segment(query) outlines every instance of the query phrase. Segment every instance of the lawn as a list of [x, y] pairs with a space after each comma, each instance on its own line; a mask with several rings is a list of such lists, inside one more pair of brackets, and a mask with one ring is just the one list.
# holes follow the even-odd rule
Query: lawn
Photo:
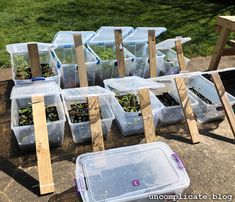
[[217, 35], [214, 30], [217, 15], [235, 15], [235, 5], [233, 1], [205, 0], [120, 0], [35, 0], [0, 0], [0, 67], [4, 68], [9, 67], [10, 63], [9, 56], [5, 49], [6, 44], [12, 43], [34, 41], [47, 42], [51, 42], [56, 32], [60, 30], [96, 30], [101, 26], [107, 25], [122, 26], [165, 26], [169, 31], [159, 38], [158, 41], [171, 37], [178, 36], [190, 36], [193, 40], [185, 46], [185, 54], [189, 57], [211, 55], [217, 38]]

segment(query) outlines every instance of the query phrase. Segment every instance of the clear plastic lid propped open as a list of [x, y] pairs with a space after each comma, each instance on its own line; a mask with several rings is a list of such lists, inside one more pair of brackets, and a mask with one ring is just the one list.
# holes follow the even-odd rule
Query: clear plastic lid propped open
[[57, 45], [74, 45], [73, 33], [74, 34], [81, 34], [82, 38], [83, 45], [84, 44], [96, 33], [93, 31], [60, 31], [58, 32], [57, 32], [52, 42], [52, 44]]
[[113, 43], [115, 42], [114, 31], [120, 29], [122, 30], [122, 37], [125, 38], [130, 32], [134, 30], [134, 28], [132, 27], [117, 27], [103, 26], [99, 28], [94, 36], [90, 39], [88, 43], [91, 44], [106, 44]]
[[191, 38], [189, 37], [178, 37], [174, 38], [168, 39], [156, 44], [156, 48], [159, 49], [165, 49], [174, 48], [175, 46], [175, 42], [176, 40], [180, 40], [182, 44], [187, 42], [191, 40]]
[[14, 86], [12, 89], [11, 95], [11, 99], [18, 99], [29, 98], [33, 96], [44, 96], [55, 95], [59, 95], [61, 90], [59, 86], [55, 83], [54, 82], [40, 83], [39, 83], [36, 82], [31, 85], [23, 86]]
[[155, 30], [155, 37], [157, 37], [162, 34], [162, 33], [167, 31], [168, 30], [164, 27], [138, 27], [122, 41], [125, 43], [146, 43], [148, 40], [148, 31], [151, 30]]
[[171, 189], [180, 185], [182, 189], [189, 186], [189, 178], [180, 159], [165, 143], [156, 142], [155, 143], [145, 144], [107, 150], [107, 151], [83, 154], [77, 158], [76, 165], [76, 180], [78, 188], [84, 201], [94, 202], [103, 201], [129, 201], [148, 197], [148, 195], [157, 193], [159, 194], [164, 193], [171, 188]]

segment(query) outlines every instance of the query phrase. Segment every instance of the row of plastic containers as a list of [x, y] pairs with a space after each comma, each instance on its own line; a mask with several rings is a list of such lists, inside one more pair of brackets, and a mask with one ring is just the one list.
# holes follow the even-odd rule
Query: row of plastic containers
[[[119, 77], [115, 49], [114, 29], [121, 29], [123, 38], [124, 52], [126, 72], [126, 76], [138, 76], [148, 78], [149, 76], [148, 38], [148, 30], [154, 29], [157, 37], [167, 30], [163, 27], [139, 27], [135, 29], [131, 27], [102, 27], [95, 32], [91, 31], [82, 31], [78, 32], [66, 31], [61, 31], [56, 34], [51, 44], [42, 43], [38, 43], [40, 58], [40, 63], [48, 65], [51, 67], [52, 75], [42, 75], [42, 79], [46, 81], [55, 81], [59, 86], [61, 82], [63, 88], [71, 88], [79, 86], [78, 69], [76, 62], [73, 35], [75, 33], [81, 33], [84, 46], [84, 53], [89, 85], [103, 85], [103, 80], [106, 79]], [[27, 47], [27, 43], [21, 43], [19, 44], [11, 44], [6, 47], [11, 56], [13, 79], [16, 85], [22, 85], [31, 83], [34, 78], [30, 75], [29, 60]], [[156, 44], [157, 52], [156, 58], [157, 60], [157, 75], [166, 75], [178, 73], [179, 69], [178, 61], [176, 52], [171, 49], [175, 47], [174, 39], [169, 39]], [[179, 38], [183, 44], [191, 39], [190, 38]], [[186, 63], [189, 61], [186, 57], [185, 59]]]

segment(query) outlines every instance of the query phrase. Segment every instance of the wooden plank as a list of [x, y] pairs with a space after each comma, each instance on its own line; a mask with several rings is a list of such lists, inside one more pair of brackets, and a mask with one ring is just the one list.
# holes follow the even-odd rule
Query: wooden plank
[[31, 98], [32, 102], [33, 117], [34, 125], [34, 129], [35, 139], [36, 149], [37, 161], [39, 180], [40, 193], [42, 194], [46, 194], [54, 192], [54, 185], [52, 171], [50, 152], [49, 144], [47, 127], [46, 120], [45, 106], [44, 101], [44, 97], [42, 96], [34, 96]]
[[235, 48], [225, 48], [222, 53], [222, 56], [230, 56], [235, 55]]
[[125, 77], [126, 72], [125, 69], [125, 68], [124, 51], [122, 43], [122, 30], [115, 30], [114, 34], [115, 36], [116, 53], [116, 57], [118, 66], [119, 77]]
[[40, 77], [42, 74], [41, 70], [39, 54], [38, 49], [38, 45], [35, 43], [30, 43], [32, 44], [27, 44], [29, 58], [31, 70], [32, 75], [33, 79], [35, 77]]
[[189, 98], [185, 84], [184, 79], [176, 76], [175, 81], [177, 89], [180, 99], [182, 107], [185, 117], [186, 121], [189, 131], [192, 142], [193, 143], [198, 143], [199, 141], [199, 133], [196, 121], [195, 120], [194, 114], [191, 106]]
[[223, 52], [225, 45], [227, 41], [227, 37], [230, 31], [225, 27], [222, 27], [222, 29], [219, 36], [216, 46], [214, 50], [214, 51], [209, 67], [208, 71], [209, 70], [215, 70], [217, 69]]
[[235, 115], [227, 97], [226, 92], [220, 77], [218, 73], [216, 72], [212, 74], [212, 79], [221, 102], [224, 108], [226, 116], [232, 131], [235, 138]]
[[217, 25], [215, 27], [215, 31], [219, 33], [221, 32], [222, 28], [221, 26]]
[[148, 30], [148, 38], [149, 54], [149, 60], [150, 76], [152, 78], [157, 76], [157, 69], [156, 52], [156, 43], [155, 34], [155, 30]]
[[231, 31], [235, 31], [235, 16], [219, 16], [217, 20], [217, 25], [225, 28], [230, 30]]
[[[82, 38], [81, 34], [74, 34], [73, 36], [74, 40], [76, 55], [76, 60], [78, 67], [78, 74], [80, 85], [80, 87], [86, 87], [88, 86], [87, 71], [85, 63], [85, 59], [83, 45]], [[75, 85], [74, 87], [76, 87]]]
[[148, 143], [156, 141], [155, 129], [154, 124], [152, 111], [151, 106], [149, 91], [149, 89], [140, 89], [138, 92], [140, 100], [140, 105], [143, 121], [145, 137], [147, 143]]
[[179, 65], [180, 71], [185, 71], [186, 69], [186, 65], [184, 56], [183, 52], [183, 48], [180, 40], [176, 40], [175, 43], [175, 44], [177, 55]]
[[100, 112], [99, 101], [99, 97], [97, 96], [91, 96], [93, 97], [88, 97], [89, 113], [90, 126], [92, 138], [92, 143], [93, 151], [100, 151], [104, 150], [104, 146], [102, 128], [101, 123]]

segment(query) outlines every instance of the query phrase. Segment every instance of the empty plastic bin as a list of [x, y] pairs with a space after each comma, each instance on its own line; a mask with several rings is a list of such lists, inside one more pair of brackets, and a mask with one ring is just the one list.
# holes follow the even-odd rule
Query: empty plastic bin
[[[162, 88], [164, 85], [159, 84], [159, 85], [151, 81], [146, 80], [142, 78], [133, 76], [133, 77], [120, 78], [116, 79], [108, 79], [104, 81], [105, 87], [115, 93], [116, 97], [112, 102], [112, 109], [115, 115], [115, 120], [122, 134], [125, 136], [133, 134], [142, 133], [144, 130], [143, 121], [139, 107], [139, 103], [138, 88]], [[153, 115], [154, 122], [154, 126], [156, 127], [161, 112], [163, 108], [162, 103], [155, 97], [153, 93], [150, 92], [150, 98]], [[129, 100], [132, 99], [130, 102], [138, 103], [133, 106], [133, 110], [126, 110], [120, 103], [119, 99], [123, 96], [130, 96]], [[121, 96], [119, 98], [116, 96]], [[127, 98], [122, 98], [125, 99]], [[127, 102], [129, 101], [124, 101]]]
[[[50, 146], [55, 146], [63, 144], [64, 134], [65, 116], [63, 107], [62, 102], [60, 96], [60, 88], [53, 82], [49, 83], [34, 83], [33, 85], [21, 86], [17, 86], [13, 87], [11, 94], [11, 127], [15, 134], [16, 138], [21, 150], [33, 149], [35, 145], [35, 140], [34, 127], [33, 123], [28, 125], [20, 123], [22, 120], [24, 114], [22, 115], [19, 110], [29, 110], [29, 108], [32, 108], [31, 99], [32, 96], [44, 96], [45, 107], [56, 107], [57, 115], [58, 115], [57, 120], [53, 121], [47, 121], [47, 126]], [[47, 114], [47, 119], [50, 119], [51, 114]], [[26, 116], [29, 118], [30, 114]]]
[[[149, 56], [148, 43], [147, 45], [148, 39], [148, 30], [155, 30], [155, 36], [157, 37], [168, 29], [161, 27], [137, 27], [136, 29], [123, 40], [124, 45], [127, 49], [129, 51], [135, 56], [135, 60], [134, 65], [135, 63], [134, 69], [130, 71], [129, 75], [131, 76], [135, 75], [136, 76], [145, 77], [149, 77]], [[160, 75], [163, 63], [164, 58], [164, 54], [163, 54], [159, 51], [157, 51], [157, 57], [156, 55], [157, 63], [157, 75]]]
[[[40, 64], [43, 65], [42, 70], [42, 76], [39, 78], [32, 78], [30, 65], [28, 53], [27, 43], [18, 43], [16, 44], [11, 44], [6, 46], [7, 51], [9, 52], [11, 57], [12, 75], [13, 80], [16, 86], [17, 85], [21, 85], [32, 84], [33, 79], [34, 80], [41, 80], [44, 82], [52, 82], [50, 81], [56, 82], [59, 86], [60, 84], [60, 73], [57, 68], [57, 65], [51, 57], [49, 52], [49, 48], [52, 44], [42, 43], [37, 43], [38, 47], [39, 54], [40, 60]], [[50, 67], [45, 73], [43, 68], [47, 68], [48, 64]]]
[[[196, 116], [198, 122], [203, 123], [215, 120], [223, 119], [225, 114], [223, 108], [216, 90], [213, 83], [208, 80], [199, 74], [198, 76], [189, 77], [187, 81], [187, 89], [188, 87], [190, 93], [194, 98], [198, 100], [199, 104], [197, 107], [193, 107], [193, 110]], [[234, 97], [228, 93], [226, 93], [227, 96], [231, 105], [235, 104], [235, 97]]]
[[[75, 34], [79, 33], [82, 35], [82, 39], [84, 44], [93, 36], [95, 32], [87, 31], [59, 31], [55, 36], [53, 41], [53, 45], [50, 50], [52, 57], [57, 64], [58, 68], [61, 73], [63, 88], [71, 88], [78, 87], [80, 86], [78, 72], [78, 68], [76, 58], [76, 51], [75, 53], [73, 34]], [[85, 62], [87, 70], [87, 75], [88, 83], [90, 86], [95, 85], [95, 79], [96, 71], [99, 66], [97, 65], [98, 61], [94, 54], [92, 54], [84, 45], [84, 50]]]
[[[87, 97], [92, 96], [99, 96], [99, 98], [101, 118], [102, 129], [104, 137], [107, 137], [110, 131], [113, 120], [115, 118], [110, 106], [111, 101], [113, 98], [114, 94], [107, 90], [99, 86], [94, 86], [90, 87], [77, 88], [67, 89], [63, 89], [62, 94], [63, 102], [66, 114], [70, 127], [72, 133], [73, 139], [75, 143], [81, 143], [92, 140], [91, 139], [90, 123], [87, 116], [88, 114], [88, 105], [84, 111], [86, 118], [87, 119], [80, 121], [82, 122], [72, 121], [72, 112], [71, 110], [73, 105], [78, 104], [83, 104], [81, 103], [87, 104]], [[83, 108], [85, 108], [84, 105]]]
[[[96, 33], [88, 42], [88, 47], [94, 55], [98, 58], [99, 62], [99, 67], [97, 71], [96, 78], [96, 83], [100, 85], [104, 84], [102, 83], [104, 79], [113, 78], [119, 77], [118, 71], [118, 67], [116, 57], [116, 50], [114, 34], [114, 30], [117, 29], [122, 29], [122, 34], [123, 38], [129, 34], [133, 29], [132, 27], [101, 27]], [[126, 75], [129, 75], [129, 71], [133, 68], [134, 62], [134, 57], [129, 51], [124, 48], [124, 57], [125, 61]]]
[[145, 144], [112, 149], [106, 151], [87, 153], [79, 156], [76, 161], [76, 170], [75, 172], [77, 188], [84, 202], [94, 202], [103, 201], [122, 202], [133, 201], [149, 199], [149, 195], [174, 194], [181, 194], [185, 189], [189, 187], [190, 180], [182, 162], [177, 154], [172, 151], [166, 143], [157, 142]]

